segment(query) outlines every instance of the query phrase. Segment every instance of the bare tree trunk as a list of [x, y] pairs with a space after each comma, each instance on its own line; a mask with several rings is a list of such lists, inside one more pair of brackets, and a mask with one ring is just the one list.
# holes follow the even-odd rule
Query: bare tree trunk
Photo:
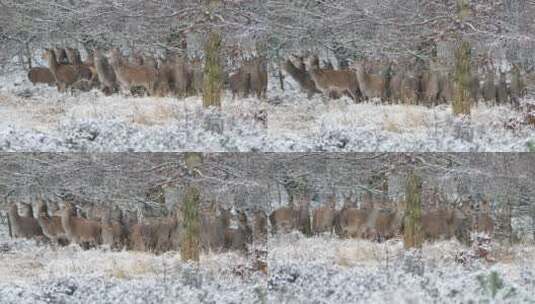
[[205, 48], [206, 60], [204, 75], [203, 102], [203, 106], [206, 107], [214, 106], [219, 107], [221, 106], [221, 98], [223, 86], [223, 72], [220, 60], [220, 56], [222, 40], [220, 33], [213, 31], [209, 33], [207, 43]]
[[471, 111], [471, 84], [472, 80], [471, 69], [471, 49], [469, 41], [461, 41], [456, 52], [456, 62], [455, 73], [456, 89], [454, 99], [452, 105], [453, 113], [456, 115], [470, 115]]
[[[458, 45], [455, 54], [456, 61], [455, 66], [455, 92], [452, 107], [453, 113], [456, 115], [470, 115], [471, 109], [471, 87], [472, 83], [471, 66], [471, 46], [469, 42], [463, 39], [462, 35], [459, 32], [458, 41]], [[458, 17], [462, 22], [470, 13], [469, 0], [457, 0]]]
[[[183, 222], [183, 235], [180, 248], [183, 261], [193, 261], [198, 262], [200, 254], [200, 216], [199, 212], [200, 206], [200, 191], [193, 185], [189, 185], [186, 189], [184, 203], [182, 207]], [[196, 176], [200, 165], [202, 164], [202, 155], [199, 153], [186, 153], [185, 158], [187, 168], [188, 167], [191, 176]]]
[[404, 223], [404, 246], [406, 249], [413, 248], [421, 248], [423, 243], [423, 232], [421, 218], [422, 213], [421, 202], [421, 197], [422, 183], [420, 177], [411, 172], [408, 176], [406, 194], [406, 211]]
[[185, 261], [193, 261], [198, 262], [200, 254], [200, 217], [199, 213], [200, 197], [199, 190], [195, 187], [190, 185], [186, 190], [186, 193], [184, 201], [182, 215], [183, 213], [183, 236], [180, 247], [182, 259]]

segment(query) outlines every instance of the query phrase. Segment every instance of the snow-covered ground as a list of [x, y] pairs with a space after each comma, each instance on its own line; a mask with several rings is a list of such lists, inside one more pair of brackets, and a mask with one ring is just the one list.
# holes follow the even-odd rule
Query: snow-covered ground
[[147, 253], [131, 252], [112, 252], [101, 249], [85, 251], [76, 246], [71, 246], [55, 249], [48, 246], [37, 246], [34, 241], [8, 240], [0, 240], [0, 303], [187, 303], [262, 303], [266, 297], [266, 277], [263, 273], [242, 271], [247, 263], [244, 257], [231, 253], [201, 256], [200, 267], [181, 262], [179, 254], [174, 252], [159, 256]]
[[[535, 142], [535, 129], [528, 126], [521, 126], [513, 130], [503, 127], [506, 122], [521, 115], [508, 107], [489, 107], [481, 105], [474, 108], [470, 124], [455, 118], [448, 106], [429, 108], [420, 106], [378, 105], [370, 103], [354, 104], [347, 99], [327, 101], [318, 96], [309, 100], [288, 83], [285, 93], [274, 87], [270, 88], [268, 102], [261, 102], [253, 98], [232, 101], [228, 91], [224, 97], [222, 111], [204, 110], [199, 96], [180, 100], [173, 98], [139, 98], [116, 95], [107, 97], [96, 91], [80, 93], [75, 96], [58, 93], [54, 87], [32, 86], [22, 71], [14, 71], [0, 74], [0, 151], [177, 151], [196, 150], [208, 152], [231, 151], [272, 151], [276, 152], [309, 151], [527, 151], [529, 142]], [[267, 128], [256, 117], [261, 111], [267, 112]]]
[[[455, 262], [455, 255], [464, 249], [457, 241], [446, 241], [424, 245], [421, 255], [405, 251], [401, 241], [393, 241], [383, 244], [360, 240], [343, 240], [326, 237], [303, 238], [298, 233], [269, 239], [269, 261], [270, 277], [268, 283], [268, 298], [270, 303], [533, 303], [535, 290], [535, 246], [516, 246], [508, 250], [497, 248], [493, 249], [498, 262], [492, 264], [476, 261], [466, 266]], [[491, 283], [493, 276], [496, 280], [493, 288]]]
[[0, 240], [7, 239], [9, 236], [8, 226], [3, 224], [0, 224]]
[[467, 249], [455, 241], [444, 241], [425, 245], [421, 253], [406, 252], [400, 240], [378, 243], [361, 240], [342, 240], [328, 236], [305, 238], [298, 233], [271, 237], [269, 241], [268, 276], [258, 272], [243, 271], [248, 263], [245, 257], [232, 253], [202, 255], [199, 267], [181, 262], [179, 254], [173, 251], [160, 256], [136, 252], [112, 252], [104, 249], [82, 250], [76, 246], [53, 248], [47, 245], [37, 245], [35, 241], [0, 239], [0, 303], [255, 303], [533, 303], [535, 291], [535, 245], [517, 245], [507, 249], [494, 244], [491, 251], [493, 263], [478, 260], [465, 264], [455, 262], [456, 254]]

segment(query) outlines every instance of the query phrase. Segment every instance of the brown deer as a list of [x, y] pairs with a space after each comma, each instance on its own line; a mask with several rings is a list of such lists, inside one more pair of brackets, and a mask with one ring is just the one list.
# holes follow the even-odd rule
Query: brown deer
[[38, 222], [31, 214], [28, 216], [23, 216], [19, 215], [18, 207], [16, 203], [12, 203], [10, 206], [8, 215], [11, 226], [13, 236], [17, 238], [24, 238], [30, 239], [32, 238], [39, 239], [43, 236], [43, 232]]
[[402, 103], [407, 104], [417, 104], [419, 97], [419, 81], [418, 77], [415, 72], [407, 71], [403, 78], [401, 82], [400, 92], [401, 98]]
[[292, 61], [292, 57], [288, 59], [283, 63], [282, 68], [299, 84], [301, 88], [307, 95], [308, 99], [312, 98], [313, 95], [317, 93], [322, 93], [317, 88], [309, 73], [306, 70], [303, 57], [293, 56], [299, 62], [296, 64]]
[[68, 239], [64, 229], [63, 228], [60, 216], [53, 215], [49, 215], [47, 205], [40, 199], [37, 204], [37, 220], [42, 230], [44, 235], [50, 240], [56, 244], [61, 245], [68, 245]]
[[492, 213], [490, 205], [487, 200], [483, 200], [480, 204], [480, 209], [475, 215], [472, 229], [478, 232], [482, 232], [491, 235], [494, 230], [494, 222], [492, 217]]
[[128, 92], [135, 87], [142, 87], [151, 95], [153, 95], [156, 82], [158, 78], [158, 72], [156, 69], [144, 66], [134, 66], [125, 62], [118, 49], [113, 49], [111, 52], [111, 56], [110, 61], [111, 65], [114, 69], [115, 74], [119, 84], [124, 92]]
[[191, 88], [191, 68], [188, 63], [186, 59], [182, 55], [176, 54], [174, 60], [174, 66], [175, 94], [182, 97], [187, 96], [189, 88]]
[[355, 102], [359, 102], [361, 93], [357, 76], [353, 71], [347, 70], [323, 70], [319, 68], [319, 61], [317, 56], [312, 56], [309, 60], [309, 73], [317, 88], [326, 96], [332, 96], [333, 92], [337, 95], [340, 96], [344, 94], [349, 94], [354, 101]]
[[513, 66], [510, 72], [511, 72], [510, 94], [510, 98], [512, 102], [516, 105], [519, 105], [519, 99], [524, 97], [527, 93], [526, 85], [523, 78], [520, 67], [516, 64], [513, 64]]
[[166, 77], [159, 75], [158, 80], [156, 81], [154, 90], [153, 95], [159, 97], [163, 97], [170, 96], [172, 92]]
[[401, 96], [401, 87], [403, 79], [404, 71], [400, 69], [396, 69], [396, 71], [392, 77], [389, 84], [390, 97], [390, 101], [393, 103], [400, 103], [402, 99]]
[[176, 227], [175, 229], [171, 231], [170, 237], [170, 241], [171, 249], [174, 250], [179, 250], [181, 241], [182, 241], [183, 235], [183, 225], [184, 221], [183, 214], [181, 208], [176, 207], [175, 211], [176, 221]]
[[240, 70], [237, 71], [229, 75], [229, 84], [232, 94], [232, 99], [234, 100], [238, 97], [247, 97], [249, 94], [251, 85], [250, 74], [244, 73]]
[[367, 226], [369, 215], [372, 209], [363, 209], [357, 208], [351, 207], [353, 208], [342, 208], [337, 216], [336, 223], [337, 228], [336, 230], [339, 237], [346, 238], [368, 238], [371, 234]]
[[438, 73], [435, 71], [430, 69], [426, 69], [422, 74], [420, 83], [421, 93], [421, 98], [422, 102], [426, 105], [435, 105], [438, 103], [440, 91], [440, 82]]
[[[103, 217], [109, 212], [110, 208], [104, 206], [100, 204], [96, 204], [91, 202], [86, 202], [88, 203], [84, 203], [81, 207], [77, 207], [76, 209], [79, 213], [78, 215], [86, 219], [98, 222], [100, 222]], [[117, 215], [114, 216], [117, 217]]]
[[176, 90], [175, 85], [176, 85], [175, 72], [175, 64], [173, 59], [167, 60], [158, 59], [158, 79], [157, 90], [162, 87], [168, 89], [170, 94], [175, 94]]
[[229, 226], [225, 227], [224, 240], [224, 249], [244, 252], [248, 252], [248, 245], [252, 243], [252, 232], [249, 226], [247, 216], [244, 211], [237, 210], [237, 222], [238, 224], [236, 228], [233, 228]]
[[352, 66], [356, 73], [357, 78], [359, 87], [362, 94], [366, 99], [378, 98], [384, 100], [386, 96], [387, 80], [385, 76], [380, 73], [375, 74], [371, 72], [371, 68], [370, 63], [366, 62], [355, 62]]
[[266, 214], [263, 210], [259, 209], [253, 211], [254, 218], [253, 233], [253, 240], [256, 242], [264, 243], [267, 241], [268, 233], [268, 219]]
[[56, 60], [56, 56], [53, 50], [47, 49], [45, 52], [45, 56], [48, 62], [49, 68], [51, 72], [54, 76], [57, 85], [60, 92], [64, 92], [74, 83], [79, 79], [78, 75], [78, 70], [74, 65], [61, 64]]
[[179, 228], [178, 225], [179, 219], [175, 214], [165, 217], [145, 218], [143, 222], [134, 224], [129, 227], [131, 227], [129, 235], [129, 248], [136, 251], [145, 251], [157, 253], [161, 253], [170, 250], [176, 250], [178, 247], [179, 239], [176, 239], [176, 233]]
[[162, 221], [167, 223], [173, 221], [178, 222], [178, 216], [174, 220], [169, 217], [162, 218], [158, 217], [147, 217], [138, 222], [137, 218], [135, 219], [129, 217], [123, 220], [123, 224], [126, 228], [128, 232], [129, 249], [137, 251], [157, 252], [158, 253], [162, 251], [162, 248], [166, 247], [166, 244], [170, 243], [169, 237], [162, 233], [160, 228]]
[[204, 73], [202, 63], [200, 59], [195, 59], [191, 61], [192, 81], [192, 89], [193, 93], [197, 95], [201, 95], [203, 91], [203, 87]]
[[500, 104], [504, 104], [508, 102], [507, 82], [506, 81], [506, 73], [500, 70], [497, 88], [497, 103]]
[[335, 216], [336, 216], [336, 196], [330, 197], [326, 206], [320, 207], [313, 210], [312, 231], [315, 235], [327, 232], [332, 233], [333, 232]]
[[127, 249], [131, 249], [131, 246], [132, 242], [130, 238], [131, 236], [132, 227], [138, 223], [138, 217], [136, 212], [131, 210], [125, 209], [121, 209], [120, 216], [120, 222], [122, 225], [125, 233], [124, 238], [124, 245]]
[[471, 233], [473, 232], [474, 224], [473, 207], [470, 202], [462, 202], [461, 204], [447, 210], [452, 210], [453, 219], [449, 234], [450, 236], [455, 237], [461, 242], [471, 242]]
[[129, 232], [129, 249], [136, 251], [154, 251], [156, 247], [157, 242], [156, 229], [155, 225], [148, 223], [136, 223], [131, 226], [131, 230]]
[[81, 58], [80, 53], [77, 49], [71, 48], [66, 48], [65, 50], [68, 58], [71, 65], [73, 65], [78, 68], [79, 76], [80, 79], [84, 79], [90, 81], [94, 83], [98, 80], [98, 76], [94, 65], [82, 62]]
[[439, 209], [428, 210], [422, 214], [421, 219], [422, 227], [424, 234], [425, 239], [429, 240], [433, 240], [448, 239], [453, 237], [454, 223], [454, 210], [450, 208], [437, 208]]
[[74, 206], [70, 203], [65, 203], [61, 212], [61, 222], [64, 230], [70, 242], [78, 244], [85, 248], [97, 246], [101, 243], [101, 227], [100, 223], [82, 218], [75, 215]]
[[144, 63], [144, 58], [139, 52], [135, 52], [131, 54], [128, 59], [129, 63], [134, 66], [142, 66]]
[[288, 233], [297, 228], [297, 213], [294, 209], [293, 203], [289, 203], [289, 206], [281, 207], [275, 210], [270, 214], [269, 218], [271, 225], [273, 234], [284, 233]]
[[105, 56], [100, 49], [95, 49], [94, 53], [94, 57], [95, 67], [99, 80], [101, 84], [102, 90], [106, 95], [110, 95], [118, 89], [117, 79], [115, 72]]
[[113, 249], [119, 249], [123, 248], [126, 244], [127, 232], [126, 228], [122, 222], [122, 215], [119, 209], [119, 213], [113, 213], [111, 208], [107, 208], [102, 216], [100, 224], [101, 225], [102, 243], [104, 245], [106, 245]]
[[400, 203], [393, 207], [391, 202], [375, 199], [370, 196], [368, 196], [363, 199], [359, 208], [354, 207], [355, 203], [350, 204], [344, 203], [345, 206], [354, 206], [352, 207], [345, 207], [345, 212], [342, 212], [340, 218], [346, 227], [342, 234], [345, 237], [367, 239], [381, 241], [392, 238], [400, 233], [402, 225], [402, 221], [404, 214], [403, 204]]
[[441, 103], [449, 103], [453, 98], [453, 82], [452, 84], [450, 73], [446, 72], [443, 72], [439, 74], [439, 83], [440, 89], [438, 101]]
[[484, 101], [492, 105], [496, 103], [497, 91], [497, 87], [495, 81], [495, 72], [492, 66], [488, 67], [484, 67], [483, 71], [484, 73], [483, 84], [481, 90], [481, 94]]
[[298, 200], [298, 203], [295, 209], [297, 217], [296, 227], [298, 231], [302, 233], [306, 236], [311, 236], [312, 232], [310, 213], [310, 206], [311, 200], [308, 194], [305, 194], [302, 198]]
[[342, 209], [336, 212], [333, 225], [334, 225], [334, 228], [335, 234], [339, 236], [339, 237], [343, 237], [344, 232], [343, 232], [341, 220], [342, 216], [346, 209], [354, 208], [356, 209], [358, 208], [358, 204], [356, 200], [352, 200], [351, 198], [352, 194], [345, 196], [343, 203]]
[[150, 68], [157, 69], [158, 66], [157, 63], [156, 59], [152, 56], [148, 55], [142, 55], [142, 59], [143, 65]]
[[68, 62], [73, 65], [81, 65], [82, 63], [80, 54], [78, 50], [73, 48], [65, 48], [66, 55], [68, 59]]
[[56, 61], [60, 64], [70, 64], [66, 51], [64, 48], [54, 48], [53, 50], [55, 55]]
[[89, 50], [86, 58], [83, 62], [84, 65], [90, 66], [94, 66], [94, 50]]
[[174, 238], [174, 234], [178, 228], [178, 224], [179, 222], [176, 214], [173, 211], [169, 216], [163, 217], [160, 220], [157, 225], [156, 232], [157, 230], [157, 238], [155, 250], [158, 254], [164, 252], [171, 250], [177, 250], [178, 248], [177, 244], [179, 243]]
[[28, 73], [28, 77], [34, 86], [38, 83], [43, 83], [52, 86], [54, 85], [56, 81], [53, 74], [52, 73], [48, 68], [42, 67], [35, 67], [30, 69]]
[[[268, 77], [267, 64], [266, 60], [262, 57], [258, 57], [244, 62], [240, 69], [240, 73], [244, 78], [249, 78], [250, 82], [250, 90], [254, 92], [258, 99], [266, 97], [267, 88], [268, 84]], [[247, 74], [249, 76], [243, 76]]]
[[213, 202], [201, 209], [200, 221], [201, 225], [200, 234], [200, 238], [201, 248], [205, 251], [212, 251], [216, 252], [222, 250], [225, 245], [225, 234], [230, 224], [232, 215], [228, 209], [221, 208], [218, 216], [215, 202]]
[[404, 215], [403, 203], [396, 205], [398, 206], [373, 209], [370, 213], [367, 225], [368, 229], [373, 232], [371, 236], [373, 239], [381, 241], [389, 239], [401, 233], [402, 222]]

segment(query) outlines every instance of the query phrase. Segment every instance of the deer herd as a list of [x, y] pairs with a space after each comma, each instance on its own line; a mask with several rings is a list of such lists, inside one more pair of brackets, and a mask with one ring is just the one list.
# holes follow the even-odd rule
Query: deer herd
[[[382, 241], [400, 236], [403, 232], [404, 204], [378, 200], [363, 200], [360, 205], [349, 197], [345, 198], [341, 209], [336, 208], [337, 203], [335, 197], [331, 197], [324, 205], [310, 210], [310, 199], [302, 199], [274, 210], [268, 215], [261, 209], [238, 210], [234, 208], [224, 208], [213, 203], [203, 206], [200, 211], [200, 246], [203, 251], [220, 252], [226, 249], [246, 253], [252, 244], [266, 244], [269, 226], [272, 234], [283, 234], [298, 230], [307, 236], [324, 234], [335, 235], [341, 238], [352, 238]], [[181, 237], [183, 237], [183, 217], [179, 207], [165, 216], [140, 218], [135, 214], [121, 209], [95, 205], [77, 206], [71, 202], [62, 202], [60, 209], [56, 203], [48, 203], [38, 200], [36, 204], [11, 203], [8, 213], [13, 237], [46, 239], [56, 245], [78, 244], [84, 248], [106, 245], [113, 249], [124, 249], [159, 253], [179, 249]], [[492, 213], [489, 203], [483, 200], [477, 203], [465, 203], [459, 206], [438, 206], [425, 209], [421, 216], [421, 226], [426, 240], [450, 239], [466, 233], [477, 232], [492, 234], [494, 229]], [[38, 212], [33, 212], [34, 204]]]
[[[333, 69], [332, 65], [327, 61], [322, 69], [318, 56], [305, 56], [291, 55], [282, 65], [283, 69], [296, 81], [310, 99], [314, 94], [320, 93], [329, 98], [338, 98], [345, 95], [357, 102], [373, 99], [391, 103], [418, 104], [431, 106], [453, 101], [455, 85], [453, 73], [446, 70], [433, 63], [418, 63], [408, 60], [393, 61], [389, 60], [364, 60], [356, 61], [344, 69]], [[468, 96], [474, 103], [482, 100], [491, 105], [510, 103], [515, 103], [526, 94], [526, 87], [518, 66], [514, 65], [509, 75], [488, 61], [479, 69], [474, 69], [473, 75], [467, 80], [469, 89]]]
[[[28, 77], [33, 84], [44, 83], [52, 86], [56, 85], [60, 92], [66, 92], [75, 90], [88, 91], [94, 88], [99, 88], [106, 96], [120, 91], [124, 94], [135, 94], [141, 92], [148, 95], [161, 97], [168, 96], [184, 97], [202, 94], [204, 75], [201, 59], [189, 59], [183, 55], [175, 53], [170, 53], [164, 58], [155, 59], [153, 56], [134, 53], [127, 57], [117, 48], [106, 51], [96, 48], [89, 53], [86, 59], [82, 61], [80, 53], [76, 48], [55, 48], [45, 50], [43, 57], [48, 63], [48, 67], [34, 67], [28, 73]], [[225, 72], [223, 81], [232, 92], [233, 97], [246, 97], [253, 93], [259, 98], [265, 98], [268, 84], [267, 65], [266, 60], [262, 57], [256, 57], [251, 59], [243, 60], [238, 70], [230, 73]]]
[[[119, 91], [126, 94], [140, 92], [153, 96], [174, 96], [183, 97], [202, 94], [204, 74], [202, 61], [197, 58], [189, 59], [184, 54], [170, 53], [163, 58], [159, 58], [134, 52], [129, 56], [124, 56], [118, 48], [113, 48], [108, 51], [97, 49], [90, 51], [86, 59], [82, 62], [79, 50], [72, 48], [45, 49], [43, 57], [48, 63], [48, 67], [35, 67], [29, 71], [28, 76], [33, 84], [44, 83], [57, 86], [60, 92], [76, 89], [84, 91], [99, 87], [107, 96]], [[377, 60], [367, 59], [356, 61], [346, 68], [334, 69], [331, 63], [323, 61], [323, 68], [317, 55], [307, 56], [290, 55], [280, 66], [295, 81], [310, 99], [316, 93], [335, 99], [345, 95], [357, 102], [373, 99], [391, 103], [434, 105], [451, 102], [454, 96], [455, 85], [453, 72], [441, 67], [433, 62], [426, 63], [407, 60]], [[508, 74], [497, 67], [488, 59], [474, 70], [467, 82], [469, 87], [467, 94], [473, 102], [484, 101], [490, 105], [510, 103], [515, 103], [526, 94], [526, 86], [519, 67], [514, 65]], [[255, 57], [241, 61], [238, 69], [233, 72], [224, 71], [224, 83], [232, 93], [233, 99], [246, 97], [251, 94], [265, 99], [268, 85], [268, 66], [266, 57]]]
[[[360, 205], [349, 197], [345, 198], [342, 208], [337, 211], [335, 198], [331, 197], [325, 205], [311, 210], [309, 198], [301, 200], [296, 204], [291, 203], [287, 206], [281, 207], [273, 211], [269, 216], [272, 233], [287, 233], [293, 231], [299, 231], [306, 235], [333, 234], [341, 238], [355, 238], [382, 241], [399, 236], [403, 233], [403, 224], [405, 209], [403, 202], [395, 203], [390, 201], [372, 200], [362, 201]], [[422, 228], [424, 236], [427, 240], [449, 239], [458, 236], [462, 233], [478, 232], [492, 234], [494, 227], [491, 209], [487, 201], [475, 202], [466, 202], [459, 206], [437, 206], [424, 210], [421, 219]]]
[[[71, 202], [63, 202], [61, 208], [55, 203], [45, 203], [40, 200], [35, 204], [17, 203], [10, 203], [8, 215], [13, 237], [33, 239], [40, 241], [46, 240], [56, 245], [77, 244], [86, 249], [104, 245], [112, 249], [123, 249], [161, 253], [179, 249], [181, 237], [183, 236], [183, 218], [180, 210], [174, 210], [166, 216], [139, 218], [135, 213], [124, 211], [117, 207], [113, 208], [102, 206], [89, 205], [84, 207], [75, 205]], [[251, 244], [261, 244], [267, 240], [267, 218], [263, 212], [256, 210], [251, 212], [250, 219], [245, 211], [220, 207], [213, 204], [202, 208], [200, 215], [200, 245], [202, 250], [216, 252], [227, 250], [246, 252]], [[37, 209], [34, 213], [34, 204]]]

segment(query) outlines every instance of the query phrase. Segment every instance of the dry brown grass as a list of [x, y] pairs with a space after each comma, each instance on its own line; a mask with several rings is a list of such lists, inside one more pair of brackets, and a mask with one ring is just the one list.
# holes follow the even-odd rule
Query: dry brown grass
[[375, 264], [373, 265], [384, 264], [387, 260], [391, 260], [396, 256], [401, 254], [403, 247], [401, 242], [388, 242], [383, 244], [364, 240], [351, 240], [343, 243], [336, 247], [336, 250], [334, 263], [341, 266], [349, 267], [367, 264], [365, 265]]
[[178, 110], [176, 105], [168, 103], [158, 102], [157, 99], [151, 107], [143, 106], [138, 103], [134, 103], [132, 113], [132, 123], [150, 126], [157, 125], [161, 125], [166, 123], [170, 120], [177, 119], [178, 114]]
[[401, 109], [400, 107], [399, 111], [393, 111], [390, 113], [385, 112], [384, 115], [383, 126], [384, 130], [391, 132], [398, 133], [403, 133], [403, 128], [415, 128], [427, 126], [426, 110], [422, 108], [412, 107], [404, 107]]

